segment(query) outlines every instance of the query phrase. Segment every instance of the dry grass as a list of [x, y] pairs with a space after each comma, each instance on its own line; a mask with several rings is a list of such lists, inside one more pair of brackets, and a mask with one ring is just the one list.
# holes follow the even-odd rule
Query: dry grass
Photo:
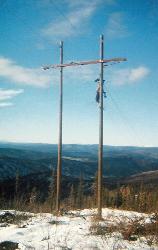
[[106, 238], [119, 233], [121, 238], [125, 240], [132, 241], [140, 240], [145, 242], [146, 243], [150, 246], [155, 245], [153, 244], [158, 245], [158, 214], [154, 214], [151, 219], [148, 223], [145, 223], [144, 219], [142, 218], [137, 218], [125, 220], [120, 221], [116, 223], [109, 223], [101, 221], [99, 221], [94, 218], [93, 218], [91, 227], [90, 228], [90, 232], [94, 235], [99, 235]]

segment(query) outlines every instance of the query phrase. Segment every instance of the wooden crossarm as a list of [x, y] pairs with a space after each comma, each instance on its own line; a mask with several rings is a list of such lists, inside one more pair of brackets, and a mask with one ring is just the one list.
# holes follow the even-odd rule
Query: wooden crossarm
[[63, 67], [62, 68], [66, 67], [84, 65], [96, 64], [101, 63], [117, 62], [127, 61], [127, 59], [125, 58], [114, 58], [110, 59], [100, 60], [87, 61], [73, 62], [61, 64], [49, 65], [41, 67], [45, 70], [47, 70], [52, 68], [54, 69], [59, 68]]

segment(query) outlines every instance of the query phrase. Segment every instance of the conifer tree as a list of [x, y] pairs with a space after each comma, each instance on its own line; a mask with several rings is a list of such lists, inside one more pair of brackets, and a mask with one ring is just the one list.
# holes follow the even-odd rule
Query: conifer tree
[[55, 208], [56, 196], [56, 172], [54, 168], [52, 168], [50, 179], [50, 182], [48, 190], [48, 200], [47, 198], [49, 205], [50, 203], [50, 207], [51, 211]]
[[68, 204], [71, 209], [74, 209], [75, 205], [75, 194], [74, 185], [73, 184], [71, 185], [70, 194], [68, 200]]
[[19, 169], [16, 170], [15, 181], [15, 197], [16, 203], [19, 197]]
[[84, 188], [83, 176], [81, 172], [80, 176], [78, 188], [77, 195], [77, 206], [78, 208], [82, 208], [84, 204], [83, 205], [84, 197], [83, 186]]
[[98, 173], [96, 172], [94, 179], [94, 181], [92, 185], [92, 189], [91, 187], [93, 195], [94, 204], [95, 208], [97, 204], [97, 200], [98, 186]]

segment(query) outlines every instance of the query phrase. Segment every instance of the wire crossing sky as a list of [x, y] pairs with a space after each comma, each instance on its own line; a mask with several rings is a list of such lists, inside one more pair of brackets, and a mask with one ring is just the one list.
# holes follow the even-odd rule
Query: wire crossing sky
[[[0, 0], [0, 7], [0, 115], [1, 119], [0, 128], [0, 141], [57, 143], [58, 139], [59, 83], [59, 70], [53, 70], [45, 71], [41, 69], [43, 65], [59, 63], [59, 41], [64, 40], [64, 62], [99, 59], [99, 36], [103, 33], [105, 41], [105, 58], [124, 57], [129, 60], [120, 64], [116, 64], [105, 67], [105, 89], [107, 97], [104, 101], [104, 144], [117, 145], [158, 146], [158, 118], [157, 114], [158, 100], [158, 62], [157, 55], [158, 33], [158, 2], [154, 0], [129, 0], [125, 1], [121, 0], [57, 0], [22, 1], [18, 0]], [[99, 65], [83, 66], [64, 69], [64, 86], [63, 143], [76, 143], [87, 144], [98, 143], [98, 105], [95, 100], [97, 85], [95, 81], [99, 76]]]

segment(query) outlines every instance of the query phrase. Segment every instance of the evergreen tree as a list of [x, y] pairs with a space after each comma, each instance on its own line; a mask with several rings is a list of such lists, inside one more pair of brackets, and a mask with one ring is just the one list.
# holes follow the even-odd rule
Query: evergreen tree
[[91, 188], [92, 190], [93, 197], [94, 203], [93, 201], [95, 208], [97, 204], [98, 189], [98, 173], [96, 172], [94, 179], [94, 181]]
[[55, 208], [56, 196], [56, 170], [55, 172], [54, 168], [52, 168], [50, 179], [50, 182], [48, 190], [48, 200], [47, 198], [49, 205], [50, 203], [50, 207], [51, 211]]
[[82, 208], [84, 204], [83, 205], [84, 197], [84, 190], [83, 189], [84, 187], [83, 176], [81, 172], [80, 176], [78, 188], [77, 195], [77, 206], [78, 208]]
[[75, 205], [75, 194], [74, 185], [73, 184], [71, 185], [70, 194], [68, 200], [68, 204], [71, 209], [74, 209]]
[[19, 197], [19, 169], [16, 170], [15, 181], [15, 197], [16, 203]]

